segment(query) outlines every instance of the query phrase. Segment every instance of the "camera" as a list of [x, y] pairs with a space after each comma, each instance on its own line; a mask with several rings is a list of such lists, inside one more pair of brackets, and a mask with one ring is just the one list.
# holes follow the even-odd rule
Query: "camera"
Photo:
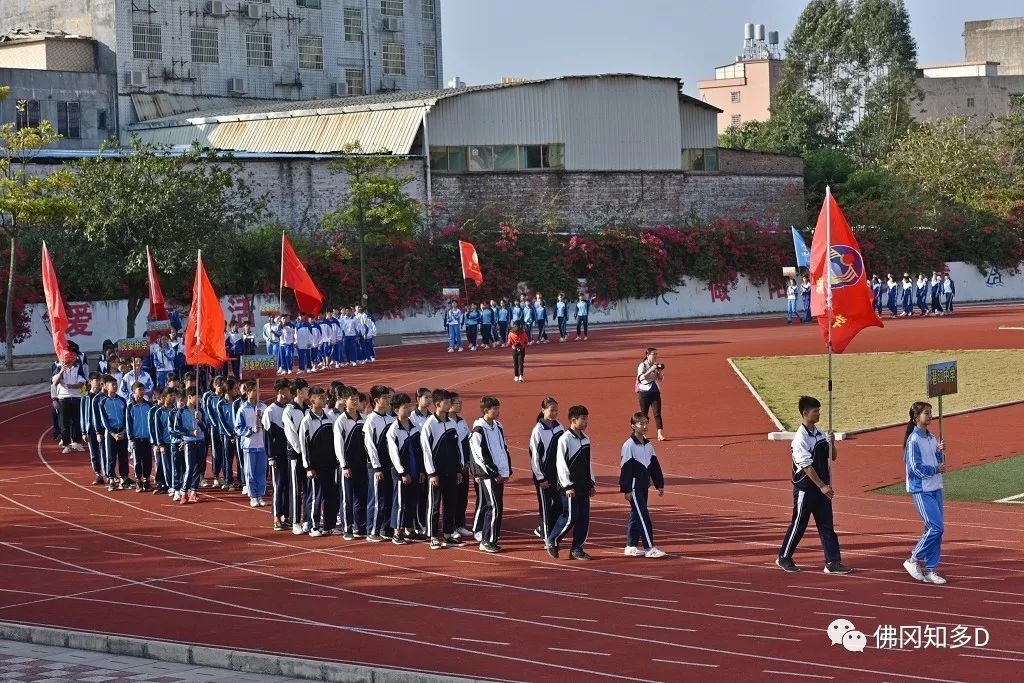
[[664, 370], [665, 368], [665, 364], [661, 363], [659, 363], [654, 366], [659, 370]]

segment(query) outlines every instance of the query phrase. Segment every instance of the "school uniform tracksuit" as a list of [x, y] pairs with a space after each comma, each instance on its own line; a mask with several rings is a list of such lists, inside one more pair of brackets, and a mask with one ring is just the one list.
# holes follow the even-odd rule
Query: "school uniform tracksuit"
[[[558, 478], [558, 489], [562, 496], [562, 511], [547, 538], [548, 547], [557, 547], [570, 530], [574, 531], [571, 550], [582, 550], [589, 531], [590, 497], [596, 482], [591, 461], [591, 446], [589, 437], [585, 434], [576, 435], [571, 430], [563, 433], [558, 440], [556, 450], [556, 466]], [[574, 492], [573, 498], [565, 494], [570, 491]]]
[[947, 279], [942, 281], [941, 285], [944, 298], [944, 312], [948, 314], [953, 312], [953, 299], [955, 295], [955, 285], [951, 279]]
[[927, 315], [928, 311], [928, 305], [927, 305], [929, 290], [929, 281], [924, 278], [919, 278], [916, 283], [917, 290], [916, 293], [917, 306], [922, 316]]
[[[354, 418], [343, 412], [337, 419], [333, 428], [335, 453], [341, 470], [341, 509], [343, 530], [364, 537], [367, 533], [367, 508], [370, 470], [365, 448], [364, 427], [364, 418], [360, 413]], [[349, 476], [344, 476], [347, 471]]]
[[149, 422], [150, 412], [154, 406], [144, 399], [140, 402], [136, 402], [134, 398], [128, 402], [126, 410], [126, 429], [131, 451], [134, 455], [136, 480], [144, 485], [152, 474], [153, 454]]
[[500, 341], [503, 345], [507, 339], [511, 313], [510, 309], [507, 305], [499, 306], [496, 312], [496, 323], [498, 330], [497, 338], [493, 341]]
[[568, 322], [568, 303], [564, 301], [557, 301], [555, 307], [555, 315], [558, 326], [560, 338], [563, 341], [568, 338], [567, 324]]
[[233, 427], [238, 439], [239, 453], [245, 452], [245, 465], [243, 474], [247, 491], [250, 498], [262, 498], [266, 492], [266, 475], [268, 464], [265, 435], [266, 433], [262, 425], [262, 417], [267, 411], [266, 405], [260, 402], [255, 404], [245, 400], [235, 414]]
[[892, 317], [894, 317], [898, 315], [897, 304], [898, 284], [893, 280], [889, 279], [886, 284], [887, 292], [886, 305]]
[[537, 301], [534, 305], [534, 317], [537, 327], [537, 341], [548, 341], [548, 336], [546, 332], [547, 318], [547, 310], [543, 303]]
[[479, 530], [482, 534], [482, 542], [497, 544], [500, 537], [503, 509], [504, 482], [497, 482], [498, 478], [508, 479], [511, 474], [511, 463], [501, 424], [496, 420], [489, 424], [485, 419], [480, 418], [475, 421], [469, 440], [473, 475], [481, 480], [478, 493], [480, 526]]
[[424, 469], [429, 477], [437, 477], [438, 483], [428, 486], [428, 505], [427, 532], [430, 537], [436, 539], [443, 535], [447, 538], [454, 533], [455, 528], [458, 492], [457, 478], [465, 466], [455, 421], [446, 417], [442, 421], [435, 415], [431, 415], [424, 423], [420, 435], [424, 461]]
[[[387, 450], [390, 463], [393, 485], [393, 501], [391, 515], [391, 525], [396, 531], [414, 528], [420, 490], [419, 478], [424, 472], [422, 447], [419, 436], [419, 427], [410, 420], [408, 429], [397, 420], [388, 427], [386, 434]], [[410, 480], [407, 485], [401, 480], [407, 476]]]
[[89, 392], [80, 400], [80, 422], [90, 456], [90, 462], [95, 474], [101, 476], [105, 475], [104, 455], [103, 444], [98, 435], [102, 430], [99, 413], [99, 402], [105, 394], [101, 392]]
[[338, 514], [337, 461], [334, 451], [333, 432], [334, 417], [332, 412], [327, 410], [318, 414], [311, 408], [302, 420], [299, 430], [302, 462], [304, 470], [313, 470], [315, 475], [309, 478], [310, 498], [308, 523], [310, 532], [331, 532], [336, 527]]
[[646, 439], [640, 440], [631, 435], [624, 443], [621, 451], [619, 484], [621, 493], [630, 493], [631, 511], [627, 527], [626, 546], [637, 547], [642, 543], [645, 549], [654, 548], [654, 536], [653, 527], [648, 510], [648, 493], [651, 485], [660, 490], [664, 488], [664, 477], [652, 443]]
[[[559, 438], [565, 430], [557, 420], [549, 424], [539, 416], [531, 434], [529, 447], [532, 473], [537, 495], [540, 519], [540, 530], [545, 541], [550, 534], [554, 523], [562, 513], [561, 498], [557, 490], [558, 480], [556, 461], [556, 450]], [[548, 483], [546, 488], [540, 485]]]
[[839, 541], [833, 525], [832, 502], [806, 474], [805, 468], [811, 466], [823, 484], [830, 484], [830, 449], [826, 434], [817, 428], [809, 429], [801, 424], [792, 443], [792, 475], [794, 504], [791, 522], [786, 532], [779, 553], [780, 559], [791, 559], [808, 525], [809, 519], [813, 516], [823, 548], [827, 565], [841, 560]]
[[[367, 454], [368, 464], [367, 524], [369, 536], [390, 536], [395, 529], [391, 526], [393, 485], [386, 436], [387, 429], [396, 418], [372, 410], [366, 417], [363, 428], [364, 446]], [[382, 475], [382, 479], [378, 482], [376, 474]]]
[[[427, 527], [429, 482], [425, 478], [424, 482], [417, 485], [418, 487], [417, 503], [414, 516], [414, 527], [420, 534], [425, 534]], [[417, 427], [419, 432], [421, 432], [424, 424], [432, 413], [421, 414], [418, 409], [413, 411], [410, 419]], [[422, 457], [422, 444], [419, 449], [421, 459]], [[422, 439], [418, 435], [417, 439]], [[425, 468], [420, 471], [425, 472]]]
[[289, 404], [274, 402], [267, 407], [262, 416], [262, 425], [265, 432], [266, 446], [268, 458], [271, 465], [272, 483], [274, 491], [272, 502], [272, 510], [275, 521], [290, 515], [289, 501], [290, 491], [290, 479], [288, 466], [287, 439], [284, 428], [284, 412]]
[[301, 454], [302, 448], [299, 436], [299, 431], [306, 409], [297, 403], [291, 403], [283, 410], [282, 420], [287, 443], [287, 452], [290, 483], [290, 497], [289, 506], [294, 535], [303, 533], [302, 523], [307, 523], [306, 531], [308, 531], [308, 494], [307, 476], [304, 468]]
[[157, 460], [157, 470], [155, 483], [158, 490], [164, 491], [170, 488], [173, 476], [173, 471], [171, 447], [171, 421], [175, 408], [167, 409], [157, 404], [150, 413], [149, 420], [149, 426], [151, 441]]
[[286, 373], [290, 373], [293, 367], [297, 336], [296, 329], [292, 322], [278, 326], [279, 340], [279, 371]]
[[904, 279], [901, 284], [902, 306], [904, 316], [913, 316], [913, 305], [914, 285], [912, 280]]
[[445, 327], [449, 335], [449, 350], [457, 349], [461, 350], [462, 346], [461, 336], [460, 332], [462, 324], [462, 312], [456, 307], [447, 310], [444, 315], [444, 321]]
[[928, 430], [917, 427], [907, 439], [904, 456], [906, 472], [906, 487], [925, 526], [924, 532], [911, 555], [912, 559], [924, 562], [926, 570], [935, 570], [940, 562], [942, 536], [944, 531], [943, 510], [943, 476], [937, 469], [944, 461], [944, 454], [939, 450], [936, 438]]
[[205, 466], [205, 455], [206, 451], [204, 427], [202, 413], [197, 409], [183, 407], [176, 412], [172, 430], [176, 434], [183, 444], [185, 469], [180, 491], [191, 493], [198, 491]]
[[466, 313], [464, 317], [464, 324], [466, 332], [467, 340], [471, 348], [476, 348], [478, 337], [478, 330], [481, 319], [480, 311], [472, 310]]
[[481, 341], [482, 345], [487, 346], [492, 343], [492, 331], [494, 324], [494, 312], [490, 307], [486, 306], [480, 309], [480, 321]]
[[580, 337], [582, 332], [583, 337], [588, 337], [588, 328], [590, 300], [576, 301], [575, 316], [577, 322], [576, 329], [576, 336]]
[[[104, 439], [104, 451], [106, 455], [106, 468], [105, 473], [109, 481], [114, 481], [115, 464], [121, 480], [127, 480], [129, 476], [128, 438], [126, 433], [127, 421], [127, 402], [120, 395], [107, 396], [99, 405], [99, 411]], [[115, 440], [114, 436], [118, 434], [121, 438]]]
[[308, 372], [312, 365], [311, 350], [313, 346], [313, 333], [310, 323], [302, 323], [297, 326], [296, 333], [296, 343], [298, 351], [298, 364], [300, 372]]

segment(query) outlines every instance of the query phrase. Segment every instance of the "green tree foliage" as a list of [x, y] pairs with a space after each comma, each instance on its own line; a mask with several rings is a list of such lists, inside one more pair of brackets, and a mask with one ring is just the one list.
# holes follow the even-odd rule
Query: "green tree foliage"
[[[24, 293], [16, 292], [18, 242], [30, 227], [62, 218], [74, 209], [64, 193], [70, 182], [70, 175], [62, 169], [47, 175], [29, 174], [28, 165], [40, 152], [61, 138], [49, 121], [42, 121], [39, 126], [18, 128], [15, 123], [0, 124], [0, 233], [6, 239], [9, 259], [5, 303], [4, 325], [7, 369], [13, 369], [13, 348], [19, 330], [15, 320], [14, 304], [16, 298], [23, 299]], [[0, 103], [9, 96], [10, 87], [0, 87]], [[20, 114], [26, 104], [19, 102], [17, 110]]]
[[325, 215], [322, 220], [323, 226], [344, 244], [355, 248], [359, 258], [361, 300], [364, 306], [368, 304], [366, 246], [386, 243], [389, 237], [411, 237], [422, 217], [422, 205], [403, 191], [406, 185], [415, 180], [415, 176], [396, 174], [404, 160], [384, 153], [366, 153], [357, 141], [346, 146], [329, 165], [331, 172], [345, 175], [347, 187], [342, 205]]
[[228, 157], [195, 148], [182, 153], [171, 153], [168, 148], [147, 145], [134, 138], [130, 149], [119, 149], [116, 157], [102, 155], [77, 162], [68, 195], [79, 211], [67, 225], [67, 231], [85, 242], [79, 252], [65, 254], [65, 261], [74, 261], [74, 270], [84, 283], [124, 283], [122, 295], [128, 298], [126, 335], [135, 336], [134, 321], [147, 297], [147, 245], [151, 248], [165, 288], [181, 288], [194, 272], [196, 251], [203, 248], [205, 264], [214, 272], [222, 272], [240, 231], [260, 222], [265, 214], [265, 201], [256, 198], [243, 169]]

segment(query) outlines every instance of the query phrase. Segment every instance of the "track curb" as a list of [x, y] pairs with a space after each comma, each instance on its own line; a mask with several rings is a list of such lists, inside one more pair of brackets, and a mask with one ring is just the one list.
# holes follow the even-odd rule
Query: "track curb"
[[122, 636], [69, 630], [6, 622], [0, 622], [0, 639], [21, 642], [106, 653], [117, 656], [137, 657], [166, 662], [216, 668], [240, 672], [339, 683], [468, 683], [478, 680], [428, 673], [304, 659], [292, 657]]

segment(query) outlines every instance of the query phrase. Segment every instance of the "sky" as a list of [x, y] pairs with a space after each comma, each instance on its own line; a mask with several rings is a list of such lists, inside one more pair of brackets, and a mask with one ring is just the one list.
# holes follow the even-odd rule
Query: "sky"
[[[494, 83], [506, 76], [533, 78], [600, 73], [633, 73], [681, 78], [686, 93], [697, 96], [697, 81], [713, 78], [714, 67], [731, 63], [742, 47], [744, 22], [765, 24], [768, 31], [777, 30], [784, 45], [806, 2], [798, 0], [566, 0], [439, 0], [442, 14], [442, 44], [445, 82], [457, 75], [468, 84]], [[1024, 15], [1022, 0], [905, 0], [918, 50], [918, 64], [958, 62], [964, 60], [963, 27], [964, 21]]]

